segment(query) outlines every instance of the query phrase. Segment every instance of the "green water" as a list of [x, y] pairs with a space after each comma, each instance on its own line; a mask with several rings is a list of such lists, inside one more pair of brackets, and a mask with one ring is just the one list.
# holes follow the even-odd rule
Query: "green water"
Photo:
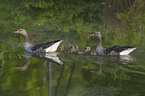
[[[0, 96], [57, 96], [143, 96], [145, 92], [144, 90], [145, 88], [144, 84], [145, 84], [145, 67], [144, 59], [145, 57], [144, 50], [140, 49], [136, 49], [131, 55], [125, 56], [100, 56], [82, 55], [66, 54], [58, 53], [54, 53], [43, 55], [33, 55], [24, 51], [13, 51], [1, 52], [1, 56], [0, 61], [1, 61], [0, 68]], [[19, 66], [22, 69], [18, 69]]]
[[[14, 1], [6, 0], [1, 0], [0, 3], [0, 96], [144, 96], [145, 92], [145, 65], [144, 61], [145, 57], [145, 22], [144, 24], [145, 5], [144, 1], [140, 0], [76, 0], [78, 1], [70, 0], [36, 0], [35, 2], [32, 0], [12, 0]], [[66, 54], [60, 52], [60, 48], [58, 48], [57, 53], [36, 55], [24, 51], [24, 41], [23, 37], [19, 34], [13, 34], [14, 31], [22, 28], [27, 30], [31, 42], [34, 44], [40, 42], [52, 41], [59, 39], [65, 40], [61, 44], [67, 49], [73, 45], [78, 45], [79, 49], [83, 49], [89, 45], [93, 51], [96, 47], [97, 39], [93, 38], [89, 38], [90, 33], [100, 31], [102, 34], [102, 41], [104, 47], [109, 47], [113, 45], [134, 45], [137, 49], [133, 51], [130, 55], [126, 56], [102, 56]]]

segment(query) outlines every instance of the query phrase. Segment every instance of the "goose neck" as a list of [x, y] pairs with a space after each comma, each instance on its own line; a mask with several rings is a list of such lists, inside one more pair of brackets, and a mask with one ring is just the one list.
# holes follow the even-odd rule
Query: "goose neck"
[[102, 39], [103, 38], [99, 37], [97, 48], [102, 49], [103, 49], [102, 43]]
[[29, 43], [29, 38], [27, 34], [25, 35], [23, 35], [25, 42], [25, 43]]

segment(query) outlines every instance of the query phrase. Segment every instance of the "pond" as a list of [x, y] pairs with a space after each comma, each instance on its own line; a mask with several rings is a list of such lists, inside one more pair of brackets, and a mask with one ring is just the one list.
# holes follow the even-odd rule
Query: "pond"
[[[145, 20], [144, 16], [145, 12], [145, 4], [143, 0], [68, 0], [34, 0], [12, 0], [14, 1], [6, 0], [1, 0], [0, 3], [0, 69], [0, 96], [144, 96], [145, 92], [145, 32], [144, 34], [145, 26]], [[30, 38], [30, 42], [33, 44], [40, 42], [44, 42], [56, 40], [63, 40], [62, 44], [66, 50], [72, 46], [79, 46], [79, 50], [89, 46], [92, 50], [96, 50], [96, 38], [89, 38], [90, 33], [95, 32], [101, 32], [102, 36], [102, 42], [104, 47], [109, 47], [113, 45], [133, 45], [137, 48], [131, 54], [124, 56], [107, 56], [80, 54], [81, 55], [76, 54], [66, 53], [60, 52], [60, 47], [56, 52], [52, 53], [42, 54], [32, 54], [24, 50], [24, 38], [19, 34], [14, 34], [14, 30], [24, 29], [27, 31]]]
[[3, 96], [60, 96], [143, 96], [145, 91], [144, 92], [145, 86], [145, 66], [144, 59], [145, 57], [144, 50], [140, 49], [137, 49], [129, 55], [125, 56], [101, 56], [97, 55], [95, 56], [91, 55], [87, 55], [65, 54], [60, 52], [50, 53], [38, 55], [31, 54], [26, 51], [21, 50], [17, 51], [12, 51], [12, 50], [0, 52], [0, 59], [1, 63], [0, 68], [0, 95]]

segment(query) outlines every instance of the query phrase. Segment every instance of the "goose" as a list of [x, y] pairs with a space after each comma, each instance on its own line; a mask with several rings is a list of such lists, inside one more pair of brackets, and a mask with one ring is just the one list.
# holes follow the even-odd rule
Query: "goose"
[[48, 53], [52, 52], [55, 52], [57, 49], [59, 45], [63, 40], [58, 40], [50, 42], [45, 42], [39, 43], [34, 45], [30, 44], [28, 35], [26, 30], [24, 29], [20, 29], [20, 30], [13, 32], [16, 33], [23, 35], [23, 36], [25, 40], [25, 45], [24, 43], [25, 50], [30, 51], [28, 52], [34, 53], [43, 52], [41, 53], [50, 52]]
[[98, 44], [96, 50], [96, 52], [100, 55], [127, 55], [132, 52], [132, 51], [136, 49], [136, 48], [131, 47], [133, 46], [113, 46], [109, 48], [103, 48], [102, 43], [101, 33], [99, 32], [95, 32], [89, 36], [93, 36], [98, 37]]

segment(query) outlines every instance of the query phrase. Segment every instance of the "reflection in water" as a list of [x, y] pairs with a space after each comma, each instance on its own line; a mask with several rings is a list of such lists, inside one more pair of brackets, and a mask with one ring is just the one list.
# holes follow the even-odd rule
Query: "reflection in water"
[[126, 55], [122, 56], [124, 55], [120, 56], [120, 61], [124, 62], [123, 63], [123, 64], [127, 64], [132, 61], [134, 61], [134, 58], [132, 56], [128, 55]]
[[[120, 91], [124, 91], [123, 87], [124, 88], [129, 85], [131, 86], [133, 84], [132, 77], [135, 81], [134, 77], [140, 75], [140, 77], [144, 75], [143, 70], [139, 70], [143, 67], [137, 67], [136, 58], [132, 58], [130, 54], [130, 56], [96, 56], [82, 55], [60, 54], [59, 55], [63, 56], [63, 62], [66, 63], [62, 66], [57, 66], [57, 65], [50, 62], [54, 62], [57, 63], [61, 62], [57, 56], [57, 53], [53, 54], [54, 53], [48, 54], [31, 54], [26, 51], [25, 54], [25, 60], [24, 64], [20, 67], [19, 66], [20, 70], [26, 70], [29, 65], [30, 61], [30, 58], [32, 63], [32, 60], [37, 61], [36, 59], [32, 58], [31, 57], [36, 57], [36, 58], [40, 59], [45, 60], [45, 64], [42, 65], [38, 64], [43, 67], [41, 71], [39, 66], [34, 66], [35, 71], [29, 70], [28, 70], [24, 72], [20, 72], [20, 71], [15, 74], [8, 76], [11, 76], [11, 78], [16, 77], [16, 76], [22, 78], [19, 80], [22, 85], [24, 83], [23, 88], [17, 90], [21, 90], [28, 89], [24, 91], [29, 93], [29, 88], [25, 88], [25, 84], [29, 87], [27, 84], [29, 83], [35, 92], [36, 91], [38, 87], [39, 89], [37, 93], [38, 94], [42, 92], [42, 90], [45, 90], [44, 94], [47, 96], [58, 96], [62, 94], [65, 96], [71, 95], [74, 96], [81, 95], [78, 93], [82, 93], [82, 96], [86, 95], [87, 96], [114, 96], [121, 93], [120, 92]], [[15, 52], [12, 56], [16, 55], [15, 58], [19, 60], [20, 60], [19, 55], [22, 57], [20, 53], [18, 56]], [[17, 81], [14, 78], [11, 84], [5, 83], [5, 79], [3, 84], [7, 84], [9, 85], [13, 84], [13, 81]], [[130, 62], [126, 65], [123, 65], [124, 63], [125, 62]], [[128, 84], [123, 85], [124, 80]], [[48, 70], [43, 70], [45, 66]], [[117, 85], [115, 84], [121, 84], [121, 86]], [[12, 74], [11, 70], [9, 73]], [[4, 73], [3, 77], [6, 76]], [[90, 72], [91, 68], [93, 70]], [[11, 91], [12, 89], [8, 87]], [[33, 74], [28, 74], [28, 73], [32, 73]], [[140, 69], [136, 69], [136, 68], [140, 68]], [[4, 85], [2, 86], [6, 86], [8, 85]], [[17, 85], [18, 87], [19, 89], [19, 85]], [[62, 64], [64, 63], [59, 63]]]
[[102, 72], [102, 67], [103, 61], [99, 61], [95, 63], [99, 64], [98, 65], [98, 69], [96, 70], [91, 70], [90, 72], [97, 74], [95, 75], [100, 75]]
[[[126, 56], [97, 56], [66, 54], [59, 54], [58, 56], [63, 56], [63, 62], [66, 64], [60, 63], [60, 65], [63, 64], [63, 66], [59, 66], [55, 64], [53, 64], [53, 62], [57, 63], [61, 62], [58, 57], [57, 58], [57, 53], [45, 54], [31, 54], [26, 51], [25, 54], [25, 60], [24, 64], [20, 67], [16, 67], [22, 70], [26, 70], [27, 68], [27, 71], [23, 72], [17, 72], [13, 68], [14, 64], [13, 66], [8, 63], [11, 63], [16, 64], [17, 60], [20, 60], [20, 57], [22, 57], [22, 53], [18, 52], [13, 52], [13, 54], [7, 53], [4, 57], [7, 59], [5, 65], [8, 64], [13, 67], [9, 67], [5, 66], [5, 68], [10, 68], [6, 71], [10, 73], [8, 73], [1, 75], [2, 79], [0, 83], [1, 83], [2, 87], [0, 90], [2, 92], [1, 95], [2, 96], [5, 96], [9, 90], [15, 91], [16, 90], [20, 90], [20, 94], [23, 90], [26, 94], [26, 95], [23, 96], [34, 96], [37, 94], [41, 95], [50, 96], [66, 96], [70, 95], [75, 96], [115, 96], [120, 93], [127, 90], [129, 91], [131, 90], [135, 91], [135, 89], [127, 86], [132, 86], [133, 82], [138, 80], [138, 78], [141, 78], [141, 81], [138, 81], [140, 86], [136, 86], [134, 87], [139, 88], [143, 85], [144, 67], [142, 59], [138, 63], [134, 55]], [[30, 66], [34, 68], [33, 70], [28, 70], [27, 67], [28, 67], [30, 62], [32, 63], [32, 60], [39, 65], [35, 66]], [[45, 60], [45, 64], [40, 64], [36, 62], [40, 60], [37, 60], [31, 57], [35, 57], [39, 59]], [[126, 62], [130, 62], [126, 65], [122, 65]], [[143, 90], [140, 90], [136, 93], [143, 92]], [[32, 91], [36, 93], [36, 94], [27, 94], [33, 92]], [[12, 85], [12, 86], [17, 86], [15, 87], [8, 87]], [[18, 81], [15, 79], [20, 78]], [[48, 70], [44, 70], [45, 67]], [[18, 88], [14, 90], [13, 89], [17, 87]], [[93, 70], [90, 72], [91, 68]], [[7, 81], [9, 80], [9, 77], [11, 81]], [[10, 54], [11, 57], [9, 57], [9, 54]], [[125, 84], [122, 82], [126, 82]], [[6, 93], [4, 95], [2, 93]], [[13, 70], [9, 69], [12, 68]], [[2, 89], [5, 88], [5, 90]]]
[[[132, 56], [128, 55], [124, 55], [120, 56], [110, 56], [106, 57], [105, 55], [105, 58], [108, 58], [110, 62], [110, 60], [114, 60], [112, 61], [117, 60], [118, 60], [122, 62], [122, 64], [127, 64], [135, 60]], [[93, 73], [95, 73], [93, 74], [100, 75], [102, 72], [102, 65], [104, 61], [105, 63], [105, 59], [104, 59], [100, 58], [98, 62], [94, 62], [98, 64], [98, 69], [89, 71]], [[102, 57], [104, 58], [104, 56]]]
[[76, 60], [76, 55], [74, 58], [74, 62], [71, 64], [73, 64], [71, 70], [70, 74], [66, 88], [66, 94], [63, 96], [67, 96], [67, 94], [69, 91], [69, 87], [71, 83], [72, 77], [74, 72]]
[[55, 96], [57, 96], [58, 90], [59, 84], [60, 86], [60, 81], [62, 77], [64, 70], [64, 65], [60, 73], [60, 75], [58, 79], [55, 91]]
[[59, 54], [55, 52], [53, 53], [47, 53], [43, 54], [45, 53], [39, 54], [34, 54], [30, 53], [27, 51], [24, 52], [25, 58], [25, 60], [23, 65], [19, 67], [16, 67], [16, 69], [18, 69], [22, 71], [25, 71], [30, 63], [30, 58], [33, 57], [34, 57], [38, 59], [43, 60], [50, 62], [54, 62], [58, 64], [63, 65], [63, 62], [58, 59], [60, 58], [56, 56]]
[[[48, 82], [49, 80], [48, 85], [48, 96], [52, 96], [52, 92], [50, 91], [52, 91], [51, 87], [52, 81], [51, 83], [52, 79], [52, 73], [51, 66], [51, 62], [46, 61], [45, 64], [48, 64], [47, 68], [48, 66]], [[71, 64], [73, 64], [70, 74], [69, 79], [67, 84], [65, 93], [67, 93], [63, 96], [67, 96], [68, 90], [69, 92], [69, 87], [71, 83], [72, 76], [74, 72], [76, 60], [76, 55], [74, 58], [74, 62]], [[60, 81], [62, 77], [64, 68], [64, 65], [61, 71], [60, 76], [58, 79], [56, 88], [55, 92], [55, 96], [57, 96], [57, 95], [58, 91], [57, 93], [58, 89], [59, 85], [60, 85]]]
[[[49, 96], [51, 96], [51, 82], [52, 78], [51, 67], [51, 62], [48, 62], [48, 73], [49, 71], [48, 76], [49, 84], [48, 82], [49, 86], [48, 84], [49, 91], [48, 89], [49, 94], [48, 92]], [[47, 63], [47, 62], [46, 61], [46, 63]]]

